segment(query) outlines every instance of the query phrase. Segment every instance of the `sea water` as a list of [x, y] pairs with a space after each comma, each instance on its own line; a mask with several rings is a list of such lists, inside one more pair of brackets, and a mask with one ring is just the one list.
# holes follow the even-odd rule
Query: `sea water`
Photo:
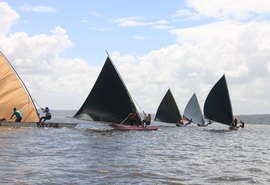
[[[0, 127], [0, 184], [108, 184], [191, 184], [270, 184], [270, 145], [269, 141], [270, 131], [270, 125], [248, 123], [254, 118], [250, 116], [245, 119], [246, 123], [245, 128], [237, 131], [230, 131], [226, 125], [215, 123], [207, 127], [198, 127], [192, 124], [187, 127], [176, 127], [172, 125], [162, 124], [158, 131], [138, 131], [122, 132], [116, 131], [104, 124], [92, 122], [81, 121], [77, 127], [72, 129], [68, 128], [57, 129], [53, 128], [18, 128]], [[260, 123], [260, 119], [265, 123], [270, 123], [269, 116], [258, 116], [255, 123]], [[64, 122], [68, 120], [64, 117], [57, 117]], [[158, 122], [152, 123], [159, 126]]]

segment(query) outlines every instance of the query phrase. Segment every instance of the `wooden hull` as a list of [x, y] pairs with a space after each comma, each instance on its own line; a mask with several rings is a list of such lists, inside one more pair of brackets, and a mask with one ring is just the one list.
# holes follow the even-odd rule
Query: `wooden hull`
[[[33, 122], [0, 122], [0, 126], [9, 127], [21, 128], [22, 127], [37, 127], [37, 123]], [[51, 122], [47, 122], [47, 126], [44, 127], [60, 128], [66, 127], [67, 128], [72, 128], [76, 127], [78, 123], [67, 123]], [[45, 128], [43, 127], [38, 127], [41, 128]]]
[[143, 127], [124, 125], [114, 124], [110, 124], [108, 125], [115, 129], [121, 131], [154, 131], [158, 130], [159, 126], [151, 126]]

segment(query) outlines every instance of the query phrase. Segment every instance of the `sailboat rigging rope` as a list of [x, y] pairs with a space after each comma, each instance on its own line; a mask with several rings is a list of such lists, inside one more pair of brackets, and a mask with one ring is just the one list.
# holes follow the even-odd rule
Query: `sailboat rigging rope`
[[35, 103], [41, 108], [42, 108], [37, 101], [33, 98], [32, 98]]

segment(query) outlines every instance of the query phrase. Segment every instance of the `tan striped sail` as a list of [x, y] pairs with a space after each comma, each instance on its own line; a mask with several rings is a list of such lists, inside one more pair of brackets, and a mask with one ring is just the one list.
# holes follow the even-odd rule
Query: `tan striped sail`
[[[39, 121], [37, 110], [35, 106], [29, 93], [24, 84], [14, 69], [3, 54], [0, 51], [0, 118], [5, 118], [8, 122], [8, 120], [11, 116], [13, 113], [13, 108], [17, 108], [22, 114], [23, 117], [22, 122], [35, 122]], [[13, 120], [16, 120], [15, 116], [13, 116]]]

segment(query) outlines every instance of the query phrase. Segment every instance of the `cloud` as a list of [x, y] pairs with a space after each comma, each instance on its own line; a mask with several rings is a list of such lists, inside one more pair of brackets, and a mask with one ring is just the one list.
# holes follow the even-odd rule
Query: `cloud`
[[243, 1], [239, 0], [217, 0], [219, 1], [211, 0], [188, 0], [187, 3], [188, 6], [200, 15], [203, 16], [212, 17], [220, 19], [225, 19], [232, 18], [240, 20], [243, 19], [247, 19], [265, 15], [269, 15], [270, 11], [270, 2], [267, 0], [256, 0], [258, 1], [251, 0], [247, 0]]
[[4, 34], [8, 32], [10, 28], [19, 18], [20, 17], [19, 14], [17, 14], [15, 10], [14, 10], [5, 2], [0, 2], [0, 18], [1, 16], [0, 23], [1, 27], [0, 28], [0, 34]]
[[134, 63], [136, 59], [136, 58], [131, 55], [121, 55], [120, 52], [116, 51], [113, 51], [110, 55], [111, 59], [112, 57], [114, 61], [115, 59], [115, 63], [118, 64]]
[[[221, 21], [193, 27], [169, 30], [176, 39], [175, 43], [150, 52], [142, 56], [135, 56], [117, 51], [113, 51], [110, 55], [140, 111], [142, 106], [144, 111], [154, 113], [168, 88], [170, 88], [182, 113], [191, 95], [195, 91], [202, 107], [207, 94], [219, 78], [225, 73], [227, 79], [233, 107], [235, 114], [267, 113], [269, 109], [270, 79], [270, 65], [268, 61], [270, 57], [270, 25], [268, 21]], [[48, 106], [54, 109], [78, 109], [85, 100], [100, 72], [102, 66], [92, 66], [81, 58], [64, 58], [62, 53], [74, 46], [65, 29], [59, 26], [52, 29], [49, 34], [37, 34], [31, 36], [24, 32], [8, 33], [9, 29], [20, 16], [6, 4], [0, 3], [0, 9], [6, 12], [9, 16], [7, 21], [0, 21], [0, 28], [6, 27], [2, 32], [10, 34], [0, 34], [0, 48], [25, 82], [32, 96], [43, 106]], [[170, 22], [165, 20], [157, 21], [145, 21], [142, 16], [120, 18], [114, 23], [128, 25], [128, 21], [133, 21], [152, 28], [157, 25], [169, 26]], [[207, 14], [200, 10], [194, 3], [193, 7], [201, 14]], [[193, 3], [197, 1], [188, 1]]]
[[170, 16], [173, 18], [177, 18], [179, 17], [187, 19], [197, 19], [201, 17], [198, 13], [191, 10], [185, 9], [181, 9], [179, 10], [175, 13], [172, 15]]
[[[268, 33], [270, 32], [270, 26], [269, 22], [250, 22], [246, 23], [232, 22], [219, 22], [202, 26], [173, 30], [171, 33], [177, 36], [179, 44], [172, 45], [152, 52], [139, 59], [140, 63], [140, 67], [136, 73], [140, 73], [131, 84], [136, 84], [140, 80], [148, 85], [143, 86], [138, 84], [136, 87], [140, 87], [141, 92], [144, 96], [138, 98], [143, 106], [151, 110], [155, 110], [169, 86], [174, 94], [181, 111], [183, 110], [187, 101], [194, 91], [198, 94], [202, 106], [208, 93], [216, 81], [225, 73], [227, 77], [230, 92], [234, 111], [236, 114], [247, 113], [261, 113], [266, 112], [270, 98], [267, 94], [270, 93], [269, 83], [270, 79], [269, 66], [268, 58], [270, 57], [270, 46], [269, 48], [270, 37]], [[148, 99], [146, 104], [143, 100]], [[255, 111], [253, 107], [257, 107]]]
[[[146, 112], [155, 112], [161, 100], [169, 87], [171, 90], [182, 113], [186, 104], [193, 93], [196, 92], [202, 108], [206, 97], [211, 88], [224, 73], [226, 75], [232, 102], [234, 114], [245, 114], [266, 113], [269, 108], [268, 102], [270, 101], [270, 86], [268, 82], [270, 81], [270, 65], [268, 61], [270, 57], [270, 38], [269, 34], [270, 30], [270, 26], [269, 22], [255, 22], [253, 21], [244, 23], [235, 21], [223, 21], [189, 28], [172, 30], [171, 33], [176, 36], [178, 43], [153, 51], [143, 56], [136, 57], [135, 63], [119, 62], [122, 56], [118, 51], [116, 55], [112, 55], [112, 59], [117, 63], [117, 67], [132, 96], [139, 106], [144, 108]], [[130, 61], [133, 61], [132, 56], [130, 56]]]
[[[78, 58], [63, 58], [62, 53], [68, 48], [72, 47], [72, 43], [65, 29], [59, 26], [57, 26], [51, 30], [51, 34], [38, 34], [31, 36], [24, 32], [9, 33], [9, 34], [0, 36], [0, 46], [1, 50], [13, 66], [26, 85], [33, 98], [42, 106], [48, 106], [53, 108], [51, 109], [70, 109], [79, 108], [88, 94], [101, 68], [101, 67], [90, 66], [85, 60]], [[9, 13], [9, 21], [0, 22], [0, 28], [7, 25], [10, 27], [19, 16], [6, 4], [0, 3], [1, 12], [5, 12]]]
[[130, 17], [121, 17], [114, 20], [114, 24], [115, 23], [122, 27], [131, 27], [140, 26], [144, 26], [147, 24], [144, 22], [143, 21], [144, 18], [141, 16], [132, 16]]
[[46, 35], [44, 34], [31, 37], [24, 33], [16, 33], [0, 41], [3, 43], [10, 43], [6, 45], [1, 46], [3, 52], [9, 60], [26, 84], [31, 94], [41, 105], [45, 106], [46, 104], [54, 109], [71, 109], [75, 107], [79, 107], [83, 101], [83, 97], [86, 97], [97, 75], [98, 71], [96, 67], [89, 66], [85, 60], [77, 58], [70, 59], [61, 57], [61, 52], [70, 47], [72, 44], [67, 35], [65, 30], [61, 27], [57, 27], [52, 30], [52, 35]]
[[173, 26], [165, 25], [155, 25], [155, 23], [152, 27], [153, 29], [164, 30], [173, 29], [174, 27]]
[[47, 6], [37, 5], [39, 6], [26, 5], [24, 5], [20, 7], [21, 10], [30, 12], [43, 13], [54, 13], [58, 11], [54, 8]]
[[141, 16], [132, 16], [130, 17], [123, 17], [115, 19], [113, 22], [117, 24], [118, 26], [123, 27], [131, 27], [146, 26], [150, 27], [154, 29], [170, 29], [174, 27], [169, 25], [169, 21], [165, 20], [151, 21], [145, 21], [145, 18]]
[[[208, 57], [205, 56], [206, 61], [203, 61], [204, 64], [207, 64], [217, 71], [223, 70], [235, 77], [238, 77], [243, 75], [253, 77], [254, 74], [258, 77], [262, 76], [267, 76], [266, 60], [268, 56], [269, 47], [267, 42], [270, 42], [270, 38], [267, 33], [270, 31], [270, 24], [267, 22], [251, 22], [247, 23], [229, 22], [220, 22], [216, 23], [210, 24], [192, 28], [174, 30], [170, 32], [176, 35], [180, 44], [187, 46], [192, 47], [202, 54], [208, 55]], [[214, 65], [209, 62], [217, 61]], [[262, 64], [257, 65], [259, 61]]]

